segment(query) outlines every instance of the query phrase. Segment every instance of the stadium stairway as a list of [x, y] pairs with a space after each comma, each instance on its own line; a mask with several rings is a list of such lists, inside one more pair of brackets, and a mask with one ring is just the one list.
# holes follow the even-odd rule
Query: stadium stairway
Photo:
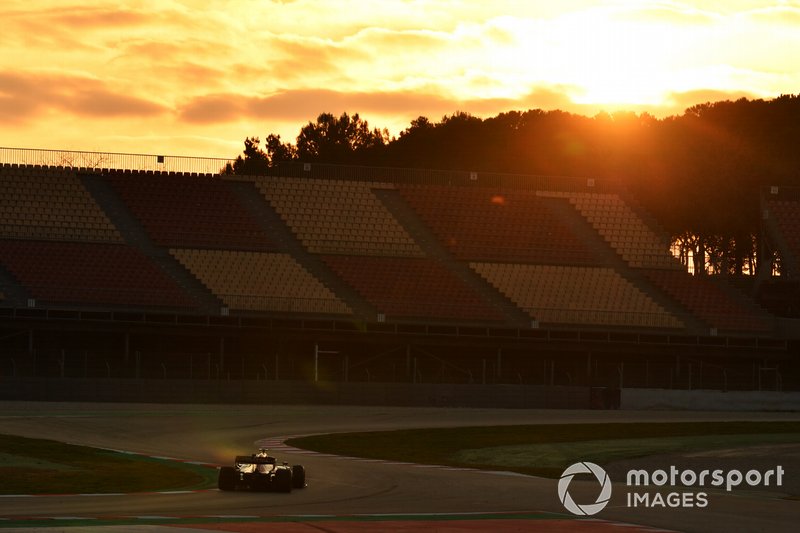
[[626, 280], [639, 290], [650, 297], [657, 304], [683, 322], [687, 329], [700, 331], [708, 328], [693, 315], [672, 299], [653, 286], [637, 269], [630, 267], [614, 249], [610, 244], [603, 239], [586, 219], [572, 206], [566, 203], [555, 203], [551, 205], [561, 218], [564, 223], [569, 225], [574, 234], [578, 236], [595, 255], [598, 259], [600, 266], [611, 267]]
[[22, 287], [13, 276], [0, 265], [0, 292], [3, 296], [0, 300], [0, 306], [23, 307], [27, 305], [27, 300], [28, 296]]
[[649, 229], [653, 231], [666, 242], [671, 240], [670, 234], [663, 228], [655, 217], [640, 203], [636, 197], [629, 193], [622, 191], [618, 192], [618, 194], [625, 203], [640, 219]]
[[94, 174], [79, 174], [82, 183], [119, 231], [127, 245], [137, 248], [166, 273], [189, 295], [198, 303], [202, 311], [211, 314], [218, 314], [222, 306], [222, 302], [215, 296], [196, 278], [181, 265], [175, 258], [170, 255], [168, 250], [156, 246], [148, 236], [143, 227], [117, 196], [113, 190], [103, 179], [100, 173]]
[[[753, 316], [766, 324], [772, 324], [774, 321], [767, 311], [755, 301], [758, 284], [764, 280], [760, 272], [758, 277], [750, 289], [743, 286], [736, 286], [732, 280], [717, 276], [710, 277], [711, 281], [732, 299], [740, 304], [746, 309], [751, 312]], [[621, 195], [625, 201], [647, 226], [665, 239], [668, 239], [668, 233], [662, 228], [658, 222], [631, 194]], [[687, 325], [704, 334], [708, 332], [708, 325], [687, 313], [686, 318], [691, 318], [691, 323], [686, 320], [683, 315], [679, 315]], [[785, 250], [784, 243], [780, 242], [781, 249]], [[658, 291], [650, 290], [649, 294], [653, 295]], [[642, 283], [647, 283], [642, 277]], [[774, 230], [771, 235], [776, 236]], [[766, 220], [768, 227], [770, 221]], [[635, 272], [637, 269], [629, 269]], [[775, 229], [773, 225], [771, 230]]]
[[775, 322], [775, 317], [770, 314], [767, 310], [758, 303], [749, 291], [745, 288], [737, 286], [735, 279], [724, 276], [710, 276], [711, 281], [733, 300], [737, 302], [753, 315], [753, 317], [761, 321], [766, 324], [773, 325]]
[[270, 204], [263, 197], [251, 181], [230, 181], [232, 191], [240, 202], [259, 225], [281, 249], [281, 251], [289, 253], [298, 263], [352, 309], [356, 315], [368, 320], [373, 320], [378, 312], [337, 276], [315, 255], [311, 253], [305, 248]]
[[477, 294], [503, 314], [508, 322], [516, 327], [529, 328], [532, 320], [529, 315], [520, 309], [466, 264], [455, 259], [440, 243], [433, 233], [403, 200], [397, 191], [388, 189], [376, 190], [374, 192], [388, 210], [412, 237], [428, 257], [440, 262], [449, 270], [469, 285]]

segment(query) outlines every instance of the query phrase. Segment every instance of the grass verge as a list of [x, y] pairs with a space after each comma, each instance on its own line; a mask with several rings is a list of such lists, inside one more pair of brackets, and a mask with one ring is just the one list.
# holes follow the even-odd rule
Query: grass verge
[[324, 453], [376, 459], [488, 469], [500, 469], [553, 478], [558, 477], [566, 466], [580, 460], [600, 462], [648, 456], [663, 453], [673, 453], [775, 443], [791, 443], [800, 441], [800, 422], [693, 422], [689, 423], [651, 423], [567, 424], [419, 429], [310, 436], [288, 440], [289, 445]]
[[195, 490], [215, 486], [217, 473], [213, 468], [61, 443], [55, 441], [6, 435], [0, 435], [0, 478], [4, 479], [0, 487], [0, 494], [59, 494], [139, 492], [170, 490]]

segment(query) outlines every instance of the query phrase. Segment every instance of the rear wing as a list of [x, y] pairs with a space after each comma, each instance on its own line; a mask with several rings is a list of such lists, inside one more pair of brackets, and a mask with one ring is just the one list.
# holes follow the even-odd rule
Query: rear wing
[[277, 460], [273, 457], [259, 457], [250, 455], [248, 456], [235, 456], [235, 464], [239, 465], [248, 464], [253, 464], [257, 465], [266, 464], [275, 464]]

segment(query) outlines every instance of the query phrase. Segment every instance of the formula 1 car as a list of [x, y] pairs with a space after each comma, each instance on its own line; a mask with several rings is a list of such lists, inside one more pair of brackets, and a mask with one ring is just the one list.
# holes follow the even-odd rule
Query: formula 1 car
[[305, 487], [305, 468], [301, 465], [295, 465], [291, 467], [285, 462], [278, 464], [275, 458], [269, 455], [266, 449], [260, 449], [258, 453], [247, 456], [235, 456], [234, 466], [224, 466], [219, 469], [218, 488], [223, 491], [243, 490], [289, 492], [293, 489], [300, 489]]

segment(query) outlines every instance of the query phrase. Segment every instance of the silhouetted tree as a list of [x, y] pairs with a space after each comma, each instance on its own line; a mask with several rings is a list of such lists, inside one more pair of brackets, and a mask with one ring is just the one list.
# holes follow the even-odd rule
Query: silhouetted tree
[[370, 129], [367, 120], [362, 120], [357, 113], [351, 117], [345, 112], [338, 118], [329, 113], [323, 113], [318, 116], [316, 122], [310, 122], [300, 130], [296, 142], [297, 158], [303, 161], [314, 161], [326, 163], [355, 163], [359, 157], [366, 157], [368, 152], [384, 147], [389, 140], [388, 129]]
[[233, 163], [226, 166], [225, 173], [231, 174], [248, 175], [258, 175], [263, 174], [269, 169], [269, 155], [260, 149], [260, 139], [257, 137], [247, 137], [244, 142], [245, 147], [242, 155], [239, 155]]
[[271, 165], [282, 162], [291, 161], [297, 159], [297, 150], [295, 146], [290, 143], [282, 143], [280, 135], [269, 134], [266, 139], [265, 144], [267, 156], [270, 164]]

